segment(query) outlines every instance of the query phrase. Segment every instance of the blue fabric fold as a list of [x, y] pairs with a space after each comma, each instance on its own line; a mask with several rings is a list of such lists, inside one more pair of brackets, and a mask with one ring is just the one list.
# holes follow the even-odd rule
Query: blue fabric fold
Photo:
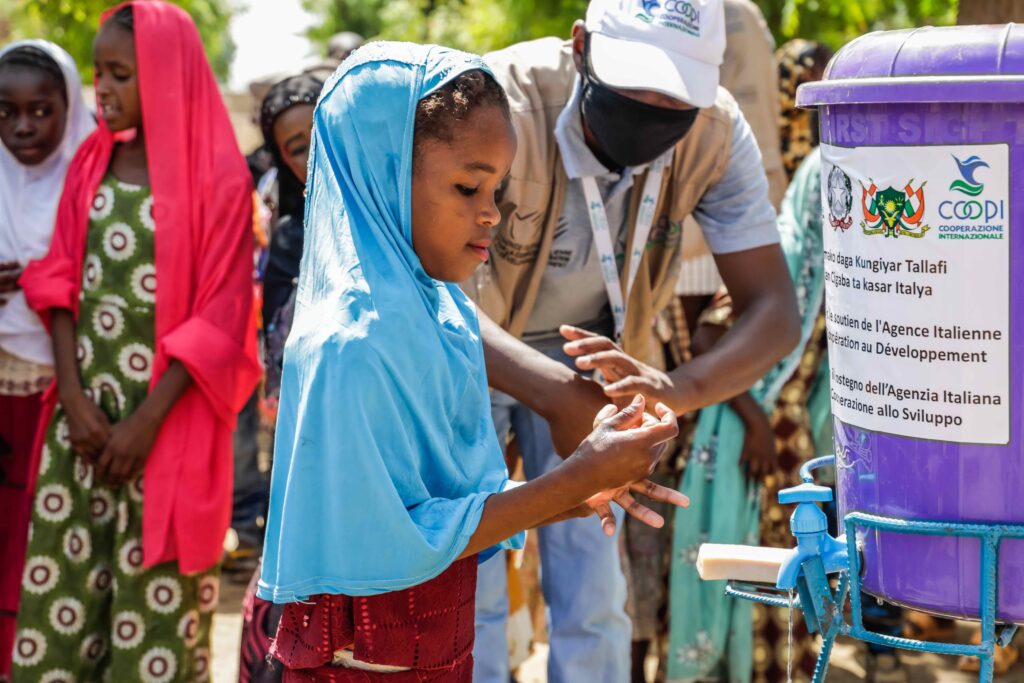
[[[326, 84], [315, 114], [309, 166], [305, 245], [297, 293], [295, 319], [285, 350], [266, 542], [258, 596], [276, 602], [289, 602], [324, 593], [364, 596], [405, 589], [440, 575], [463, 551], [479, 523], [486, 498], [508, 486], [508, 475], [490, 415], [483, 353], [475, 307], [455, 284], [433, 280], [423, 269], [411, 243], [411, 172], [415, 109], [420, 100], [462, 72], [487, 68], [479, 57], [440, 47], [398, 43], [374, 43], [352, 54]], [[522, 534], [501, 545], [521, 548]]]

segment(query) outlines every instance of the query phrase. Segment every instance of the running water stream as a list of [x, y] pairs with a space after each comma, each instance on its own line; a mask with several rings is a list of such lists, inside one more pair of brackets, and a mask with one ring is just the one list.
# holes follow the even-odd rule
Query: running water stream
[[787, 683], [792, 683], [793, 655], [793, 634], [794, 630], [793, 613], [793, 609], [795, 597], [795, 591], [791, 589], [788, 592], [789, 607], [788, 610], [788, 647], [787, 670]]

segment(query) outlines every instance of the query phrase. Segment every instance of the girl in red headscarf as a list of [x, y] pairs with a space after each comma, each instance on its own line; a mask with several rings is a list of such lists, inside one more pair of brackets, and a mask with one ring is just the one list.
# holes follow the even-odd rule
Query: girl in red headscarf
[[27, 267], [21, 281], [28, 301], [52, 330], [57, 379], [48, 392], [48, 409], [37, 444], [42, 449], [14, 654], [14, 680], [201, 681], [208, 677], [210, 622], [217, 599], [217, 568], [231, 505], [231, 434], [235, 417], [258, 381], [251, 286], [251, 181], [194, 24], [186, 13], [171, 4], [136, 0], [106, 14], [94, 46], [97, 102], [102, 121], [97, 131], [84, 142], [69, 171], [49, 254]]

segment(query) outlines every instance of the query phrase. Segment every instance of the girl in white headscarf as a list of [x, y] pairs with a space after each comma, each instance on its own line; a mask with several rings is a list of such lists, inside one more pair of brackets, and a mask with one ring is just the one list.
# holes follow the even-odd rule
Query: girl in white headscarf
[[96, 126], [83, 100], [79, 75], [73, 59], [59, 46], [38, 39], [14, 42], [0, 50], [0, 250], [0, 557], [5, 558], [0, 568], [0, 680], [10, 673], [10, 660], [14, 631], [14, 614], [17, 610], [36, 462], [31, 463], [32, 443], [37, 429], [42, 393], [53, 378], [51, 342], [37, 314], [28, 307], [17, 281], [25, 264], [47, 254], [66, 171], [79, 145]]

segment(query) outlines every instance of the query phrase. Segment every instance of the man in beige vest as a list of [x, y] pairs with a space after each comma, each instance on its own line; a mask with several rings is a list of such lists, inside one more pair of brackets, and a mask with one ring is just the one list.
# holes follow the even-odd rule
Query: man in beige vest
[[[795, 345], [799, 334], [794, 294], [781, 251], [758, 146], [734, 99], [718, 85], [725, 40], [722, 0], [591, 0], [585, 22], [577, 22], [570, 43], [551, 38], [516, 45], [486, 57], [496, 77], [508, 93], [520, 150], [498, 199], [503, 218], [490, 248], [491, 260], [465, 287], [479, 304], [495, 422], [501, 436], [515, 433], [529, 478], [546, 471], [578, 444], [587, 415], [593, 417], [595, 385], [572, 372], [572, 352], [581, 371], [603, 368], [605, 400], [637, 389], [683, 413], [742, 393]], [[624, 611], [625, 583], [619, 562], [614, 518], [605, 514], [600, 525], [592, 519], [573, 520], [541, 529], [542, 585], [550, 611], [549, 683], [622, 683], [630, 678], [630, 623]], [[700, 220], [724, 281], [739, 304], [739, 319], [714, 350], [670, 374], [658, 370], [661, 354], [651, 330], [654, 317], [672, 298], [679, 270], [682, 220], [691, 213]], [[499, 556], [480, 566], [475, 682], [508, 683], [504, 622], [504, 563]], [[572, 324], [581, 331], [564, 331], [575, 340], [563, 349], [562, 324]], [[629, 497], [618, 500], [632, 509]]]

